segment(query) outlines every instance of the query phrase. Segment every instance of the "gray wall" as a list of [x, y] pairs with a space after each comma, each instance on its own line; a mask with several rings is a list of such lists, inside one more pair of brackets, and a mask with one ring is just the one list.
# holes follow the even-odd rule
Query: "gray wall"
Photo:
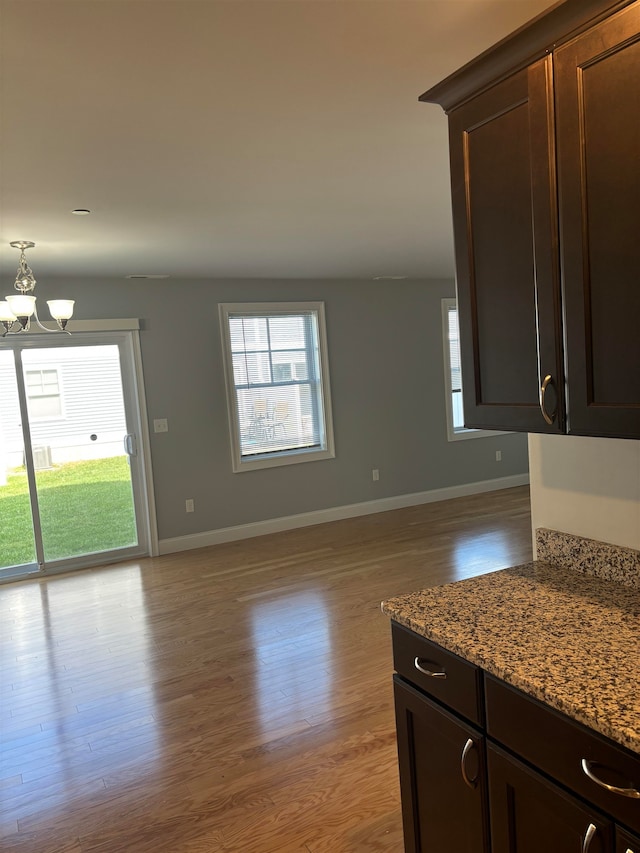
[[[526, 435], [509, 435], [454, 442], [447, 442], [444, 403], [443, 355], [440, 298], [455, 295], [452, 281], [373, 282], [349, 281], [188, 280], [140, 281], [99, 279], [37, 283], [40, 302], [58, 292], [75, 299], [78, 319], [137, 317], [142, 321], [141, 342], [149, 419], [167, 417], [170, 432], [151, 435], [151, 449], [160, 539], [201, 532], [342, 505], [524, 473], [528, 467]], [[218, 316], [218, 303], [236, 301], [299, 301], [319, 300], [325, 302], [336, 450], [336, 459], [232, 474]], [[195, 499], [196, 513], [185, 514], [185, 498]], [[178, 302], [191, 306], [189, 314], [179, 315]], [[380, 468], [380, 482], [372, 482], [371, 468]], [[495, 450], [502, 450], [502, 462], [495, 463]]]

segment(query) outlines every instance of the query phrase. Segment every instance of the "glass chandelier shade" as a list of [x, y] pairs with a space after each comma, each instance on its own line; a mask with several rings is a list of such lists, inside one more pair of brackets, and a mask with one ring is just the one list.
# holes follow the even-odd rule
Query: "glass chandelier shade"
[[47, 303], [52, 318], [57, 321], [70, 319], [73, 314], [74, 304], [74, 300], [57, 299], [55, 300], [48, 300]]
[[9, 304], [6, 300], [4, 301], [0, 301], [0, 322], [15, 322], [17, 318], [10, 308]]
[[6, 299], [10, 309], [17, 318], [27, 317], [28, 318], [32, 316], [35, 309], [36, 297], [22, 294], [17, 295], [9, 295]]
[[59, 299], [47, 301], [51, 316], [57, 323], [57, 329], [49, 329], [41, 323], [37, 312], [36, 297], [32, 295], [36, 284], [36, 280], [31, 269], [27, 263], [24, 250], [36, 246], [32, 241], [14, 241], [9, 244], [13, 247], [21, 250], [20, 259], [14, 286], [17, 293], [7, 296], [5, 300], [0, 302], [0, 325], [5, 328], [4, 335], [25, 331], [29, 331], [31, 316], [42, 330], [49, 332], [66, 331], [66, 324], [73, 314], [74, 300]]

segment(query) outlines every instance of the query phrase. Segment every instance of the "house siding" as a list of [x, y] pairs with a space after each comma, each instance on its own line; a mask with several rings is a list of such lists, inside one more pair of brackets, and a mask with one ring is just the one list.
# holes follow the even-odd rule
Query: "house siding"
[[[123, 450], [123, 438], [127, 431], [122, 395], [122, 387], [117, 346], [95, 346], [79, 348], [75, 347], [25, 351], [23, 358], [25, 371], [36, 369], [57, 369], [62, 412], [60, 416], [29, 419], [33, 448], [50, 448], [51, 461], [55, 464], [73, 460], [99, 458], [121, 454]], [[0, 361], [0, 398], [3, 402], [0, 411], [0, 443], [4, 448], [5, 466], [11, 468], [23, 465], [23, 442], [13, 358], [12, 354]]]

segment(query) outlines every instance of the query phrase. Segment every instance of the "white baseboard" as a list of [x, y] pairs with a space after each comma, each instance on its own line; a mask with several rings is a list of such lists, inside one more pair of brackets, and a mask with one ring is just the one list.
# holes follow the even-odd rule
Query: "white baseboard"
[[199, 548], [323, 523], [460, 497], [485, 492], [510, 488], [528, 484], [530, 479], [528, 473], [427, 491], [402, 495], [315, 511], [177, 537], [159, 540], [159, 551], [161, 555]]

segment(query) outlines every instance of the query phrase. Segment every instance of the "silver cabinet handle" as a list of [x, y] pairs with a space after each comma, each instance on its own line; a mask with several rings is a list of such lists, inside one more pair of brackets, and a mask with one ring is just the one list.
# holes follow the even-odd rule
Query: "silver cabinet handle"
[[469, 753], [475, 746], [474, 741], [469, 737], [464, 746], [461, 756], [461, 771], [462, 777], [465, 783], [469, 788], [474, 789], [477, 785], [477, 778], [471, 779], [468, 774], [466, 768], [466, 760]]
[[596, 826], [592, 823], [590, 823], [585, 833], [582, 846], [582, 853], [588, 853], [590, 846], [592, 840], [597, 831]]
[[609, 785], [595, 775], [590, 765], [595, 763], [583, 758], [581, 762], [581, 766], [584, 774], [593, 782], [603, 788], [613, 793], [630, 798], [640, 799], [640, 790], [631, 787], [629, 788], [625, 788]]
[[446, 679], [448, 674], [443, 670], [439, 671], [435, 671], [425, 668], [420, 664], [425, 663], [431, 663], [416, 656], [414, 660], [414, 665], [416, 669], [425, 675], [434, 678]]
[[545, 405], [545, 394], [548, 386], [553, 383], [552, 375], [548, 374], [544, 378], [540, 390], [540, 407], [543, 417], [547, 424], [552, 425], [556, 416], [556, 409], [551, 414], [547, 413]]

